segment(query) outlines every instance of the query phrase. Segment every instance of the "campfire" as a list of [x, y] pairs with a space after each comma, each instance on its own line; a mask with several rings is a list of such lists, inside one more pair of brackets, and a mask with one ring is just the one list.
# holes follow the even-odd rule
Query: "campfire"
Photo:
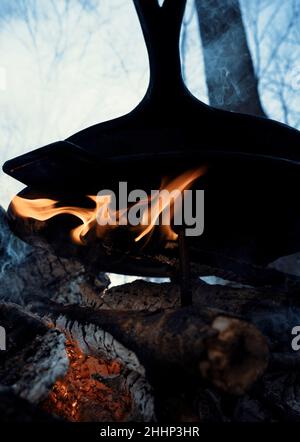
[[[299, 132], [271, 121], [217, 110], [204, 105], [187, 91], [181, 76], [178, 44], [185, 0], [165, 1], [162, 7], [145, 0], [134, 0], [149, 51], [150, 85], [144, 100], [129, 115], [86, 129], [71, 137], [8, 161], [3, 170], [28, 186], [13, 199], [7, 212], [0, 215], [8, 259], [7, 282], [0, 310], [0, 318], [9, 338], [7, 353], [2, 354], [0, 401], [7, 420], [13, 420], [20, 409], [24, 420], [203, 422], [300, 420], [297, 368], [300, 364], [287, 341], [291, 324], [300, 318], [298, 295], [300, 278], [277, 269], [274, 260], [300, 250], [299, 213], [293, 190], [299, 186]], [[133, 282], [110, 287], [110, 273], [143, 277]], [[13, 259], [21, 254], [22, 262]], [[167, 19], [169, 32], [164, 32]]]
[[45, 410], [70, 421], [78, 422], [83, 421], [87, 422], [92, 421], [122, 421], [127, 420], [130, 416], [132, 408], [131, 399], [130, 395], [125, 391], [121, 394], [121, 387], [119, 383], [122, 367], [115, 361], [107, 361], [98, 359], [91, 356], [86, 356], [79, 348], [74, 341], [70, 340], [66, 344], [66, 348], [69, 361], [69, 368], [64, 378], [57, 380], [43, 406]]

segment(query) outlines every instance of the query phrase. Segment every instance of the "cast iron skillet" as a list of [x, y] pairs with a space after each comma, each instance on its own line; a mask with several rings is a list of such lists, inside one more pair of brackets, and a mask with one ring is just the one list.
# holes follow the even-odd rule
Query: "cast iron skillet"
[[115, 186], [118, 181], [125, 180], [140, 188], [153, 188], [162, 176], [172, 176], [197, 165], [208, 164], [207, 175], [197, 185], [206, 190], [205, 215], [205, 231], [201, 237], [192, 239], [193, 247], [255, 263], [265, 264], [277, 258], [300, 250], [300, 209], [298, 201], [298, 192], [300, 181], [300, 132], [287, 126], [268, 119], [219, 110], [206, 105], [190, 94], [182, 81], [179, 50], [180, 29], [186, 0], [165, 0], [163, 7], [159, 6], [157, 0], [133, 0], [141, 23], [149, 55], [150, 81], [145, 97], [133, 111], [123, 117], [95, 125], [73, 135], [64, 141], [59, 141], [8, 161], [3, 165], [3, 171], [43, 194], [60, 193], [86, 194]]

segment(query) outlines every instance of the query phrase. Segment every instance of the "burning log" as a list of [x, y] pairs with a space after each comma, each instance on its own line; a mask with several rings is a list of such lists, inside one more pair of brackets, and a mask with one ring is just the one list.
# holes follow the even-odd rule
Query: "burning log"
[[[47, 399], [43, 404], [43, 408], [54, 414], [70, 421], [94, 422], [119, 422], [141, 420], [146, 421], [153, 417], [153, 414], [148, 416], [140, 414], [138, 408], [136, 407], [137, 401], [133, 396], [128, 380], [132, 376], [122, 365], [114, 360], [110, 362], [106, 360], [87, 355], [81, 351], [75, 341], [67, 340], [67, 351], [70, 363], [69, 369], [66, 375], [63, 379], [58, 380], [52, 389]], [[144, 392], [141, 387], [140, 392]]]
[[[175, 241], [163, 241], [165, 247], [161, 247], [161, 238], [150, 242], [146, 249], [136, 244], [133, 236], [128, 229], [120, 228], [106, 231], [105, 238], [96, 239], [90, 231], [87, 235], [88, 241], [84, 246], [72, 241], [70, 237], [70, 231], [77, 229], [78, 225], [75, 216], [63, 214], [44, 221], [24, 216], [20, 217], [16, 216], [14, 205], [12, 203], [8, 210], [7, 218], [12, 229], [17, 235], [36, 247], [44, 248], [48, 253], [63, 257], [81, 264], [89, 274], [97, 274], [101, 271], [141, 276], [177, 278], [179, 266], [178, 259], [179, 252], [178, 245]], [[263, 287], [271, 285], [282, 290], [299, 289], [300, 285], [299, 277], [286, 274], [274, 268], [261, 267], [220, 253], [204, 251], [193, 245], [194, 239], [186, 238], [187, 245], [190, 250], [191, 276], [217, 276], [244, 284]], [[25, 189], [21, 195], [32, 197], [32, 189]]]
[[66, 373], [68, 366], [68, 360], [65, 348], [65, 338], [63, 334], [56, 329], [49, 329], [44, 322], [31, 314], [24, 311], [18, 306], [11, 304], [0, 304], [0, 322], [6, 331], [7, 343], [7, 350], [4, 352], [0, 352], [0, 377], [2, 385], [11, 387], [15, 394], [33, 404], [38, 404], [45, 398], [57, 379], [61, 377]]
[[32, 305], [32, 310], [41, 315], [49, 315], [58, 327], [66, 330], [90, 352], [94, 354], [103, 354], [120, 360], [142, 375], [146, 369], [147, 376], [154, 387], [183, 383], [193, 378], [198, 382], [202, 377], [225, 391], [235, 394], [242, 394], [262, 375], [268, 365], [268, 348], [264, 338], [253, 325], [211, 309], [203, 309], [199, 312], [189, 308], [151, 313], [128, 311], [97, 311], [87, 308], [60, 306], [53, 303], [43, 303]]
[[78, 349], [75, 342], [68, 341], [66, 346], [64, 334], [53, 328], [49, 328], [45, 322], [33, 315], [25, 311], [22, 307], [10, 304], [0, 304], [0, 323], [4, 325], [7, 332], [7, 351], [0, 353], [0, 383], [0, 412], [5, 403], [8, 408], [3, 411], [1, 420], [13, 420], [19, 414], [17, 420], [27, 421], [54, 420], [53, 415], [69, 420], [94, 421], [117, 421], [138, 420], [149, 421], [154, 419], [154, 411], [153, 400], [149, 384], [139, 374], [123, 368], [120, 364], [115, 361], [108, 362], [104, 359], [87, 356]]
[[95, 302], [103, 291], [109, 284], [109, 278], [104, 274], [98, 271], [93, 273], [89, 270], [81, 263], [75, 259], [71, 259], [59, 258], [49, 250], [38, 248], [33, 248], [22, 241], [13, 234], [8, 227], [6, 213], [1, 207], [0, 210], [0, 299], [24, 305], [38, 294], [62, 303], [73, 303], [82, 304]]
[[[154, 408], [159, 419], [173, 417], [177, 420], [210, 421], [261, 421], [275, 419], [298, 420], [297, 395], [298, 379], [295, 375], [299, 365], [297, 355], [290, 352], [290, 328], [299, 322], [300, 312], [297, 297], [297, 281], [280, 273], [275, 271], [274, 286], [262, 286], [272, 280], [273, 270], [265, 270], [255, 268], [253, 273], [242, 267], [241, 278], [239, 266], [231, 266], [239, 271], [237, 275], [221, 262], [218, 268], [214, 267], [216, 261], [211, 261], [211, 266], [192, 263], [193, 274], [220, 276], [225, 279], [241, 282], [257, 282], [260, 287], [221, 285], [209, 285], [194, 278], [192, 284], [194, 309], [175, 310], [180, 306], [180, 288], [174, 279], [171, 283], [152, 283], [140, 280], [105, 290], [108, 280], [97, 277], [96, 265], [86, 266], [84, 260], [59, 258], [48, 250], [27, 246], [13, 235], [6, 224], [6, 216], [2, 211], [0, 232], [1, 266], [2, 271], [0, 295], [24, 304], [31, 302], [41, 316], [47, 315], [49, 310], [54, 322], [78, 341], [85, 357], [94, 356], [98, 361], [102, 357], [123, 362], [124, 367], [118, 376], [104, 376], [96, 371], [94, 383], [113, 389], [113, 394], [129, 394], [134, 408], [129, 419], [154, 420]], [[243, 355], [252, 341], [249, 325], [233, 315], [251, 322], [266, 338], [272, 353], [266, 375], [238, 400], [227, 395], [233, 391], [232, 386], [224, 385], [228, 378], [235, 377], [235, 382], [242, 377], [243, 370], [247, 373], [251, 362], [249, 356], [234, 363], [234, 356]], [[222, 334], [212, 326], [215, 315], [220, 315], [232, 324], [232, 336], [226, 344], [222, 341], [220, 361], [218, 345], [214, 344]], [[170, 253], [169, 257], [158, 255], [151, 260], [175, 269], [179, 262]], [[17, 411], [22, 387], [17, 394], [9, 395]], [[249, 336], [239, 350], [235, 348], [234, 337], [237, 333], [236, 346], [244, 335]], [[23, 364], [22, 350], [16, 352], [15, 365]], [[108, 417], [109, 404], [95, 414]], [[77, 308], [67, 304], [90, 305], [89, 309]], [[241, 333], [234, 320], [246, 325]], [[225, 367], [216, 370], [217, 362], [221, 365], [226, 358]], [[154, 387], [154, 399], [148, 379]], [[47, 411], [54, 412], [56, 408], [52, 405]], [[85, 413], [80, 415], [80, 419], [88, 419]], [[197, 359], [202, 367], [197, 371]], [[48, 298], [61, 304], [49, 303]], [[18, 368], [14, 370], [22, 375], [22, 370]], [[198, 345], [203, 349], [197, 355]], [[207, 379], [212, 381], [208, 389]], [[56, 381], [55, 389], [61, 381]], [[207, 312], [213, 312], [210, 318]], [[230, 407], [224, 406], [229, 401]]]
[[[88, 264], [89, 252], [84, 246], [84, 259], [67, 258], [58, 258], [51, 249], [37, 248], [33, 249], [15, 236], [9, 229], [5, 212], [1, 210], [0, 215], [0, 255], [1, 277], [0, 298], [25, 303], [38, 294], [62, 303], [94, 304], [101, 308], [138, 309], [154, 310], [158, 308], [171, 308], [179, 306], [179, 294], [177, 284], [169, 285], [165, 284], [153, 285], [139, 281], [131, 285], [113, 288], [103, 294], [110, 281], [103, 273], [99, 273], [99, 268], [104, 264], [96, 253]], [[267, 297], [272, 302], [279, 298], [291, 299], [292, 294], [298, 292], [297, 278], [293, 278], [271, 269], [250, 268], [244, 265], [242, 275], [226, 270], [230, 263], [223, 258], [218, 269], [216, 260], [211, 261], [212, 266], [192, 263], [193, 275], [214, 276], [219, 276], [233, 281], [266, 283], [273, 278], [275, 286], [260, 289], [247, 287], [236, 289], [231, 287], [202, 285], [198, 282], [193, 284], [193, 302], [213, 305], [226, 310], [229, 304], [231, 311], [241, 315], [241, 308], [250, 298], [263, 300]], [[169, 271], [163, 274], [170, 276], [176, 274], [177, 258], [167, 258], [159, 255], [149, 264], [148, 260], [139, 259], [139, 267], [143, 261], [150, 274], [155, 273], [158, 268], [168, 267]], [[128, 272], [134, 274], [137, 269], [134, 261], [130, 262], [130, 257], [126, 256]], [[231, 269], [239, 268], [237, 262], [231, 262]], [[118, 261], [121, 270], [123, 261], [116, 259], [116, 267]], [[92, 264], [97, 256], [97, 263]], [[221, 265], [225, 267], [221, 271]], [[26, 226], [25, 220], [23, 226]]]

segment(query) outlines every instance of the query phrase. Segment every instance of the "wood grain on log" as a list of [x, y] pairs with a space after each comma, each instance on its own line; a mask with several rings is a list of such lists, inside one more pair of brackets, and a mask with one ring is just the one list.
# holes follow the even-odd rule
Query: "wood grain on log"
[[[141, 310], [154, 311], [161, 308], [164, 309], [176, 308], [180, 306], [180, 289], [177, 283], [173, 282], [169, 283], [158, 283], [141, 280], [137, 280], [132, 282], [116, 286], [105, 290], [95, 305], [95, 308], [118, 310]], [[211, 285], [204, 282], [199, 279], [192, 280], [193, 304], [199, 308], [203, 305], [214, 307], [234, 314], [243, 315], [247, 313], [250, 305], [254, 306], [254, 303], [265, 302], [277, 305], [290, 301], [295, 296], [286, 293], [274, 290], [271, 288], [257, 288], [244, 286], [238, 287], [233, 287], [230, 285]], [[297, 302], [297, 297], [295, 297], [295, 303]]]
[[[0, 211], [0, 298], [10, 299], [23, 305], [22, 309], [14, 308], [14, 313], [5, 313], [7, 333], [10, 355], [1, 369], [1, 380], [10, 386], [16, 397], [22, 396], [36, 403], [46, 394], [53, 380], [46, 369], [46, 378], [42, 378], [39, 366], [46, 367], [61, 347], [60, 341], [62, 335], [56, 330], [49, 330], [41, 320], [25, 312], [29, 301], [40, 316], [51, 316], [52, 320], [78, 342], [86, 353], [121, 360], [126, 367], [118, 379], [103, 379], [99, 382], [120, 383], [120, 388], [129, 390], [137, 409], [135, 415], [146, 421], [155, 419], [155, 411], [159, 409], [159, 416], [206, 421], [239, 421], [300, 420], [299, 403], [299, 380], [297, 374], [300, 359], [290, 349], [290, 328], [299, 323], [300, 313], [298, 280], [281, 273], [237, 264], [218, 257], [206, 257], [207, 264], [192, 263], [193, 274], [219, 276], [228, 280], [258, 285], [254, 286], [209, 285], [199, 280], [193, 279], [193, 309], [178, 310], [180, 299], [179, 287], [175, 280], [171, 283], [158, 284], [140, 280], [106, 290], [109, 281], [98, 272], [96, 260], [92, 266], [87, 266], [84, 260], [58, 258], [48, 250], [28, 246], [13, 235], [7, 226], [5, 213]], [[226, 393], [244, 393], [267, 366], [266, 342], [257, 329], [266, 337], [271, 354], [267, 372], [246, 395], [234, 400]], [[152, 269], [162, 264], [168, 267], [169, 277], [177, 265], [177, 260], [171, 256], [157, 256]], [[84, 308], [63, 305], [67, 303], [91, 306]], [[198, 403], [198, 411], [191, 407], [191, 403]], [[27, 359], [29, 350], [35, 355]], [[150, 384], [154, 386], [154, 397]], [[136, 268], [132, 264], [132, 274]], [[1, 359], [5, 353], [0, 352]]]
[[130, 311], [120, 312], [100, 310], [96, 312], [89, 308], [71, 307], [62, 307], [49, 302], [47, 306], [43, 301], [41, 304], [33, 304], [32, 309], [39, 314], [49, 315], [58, 325], [62, 326], [75, 335], [81, 334], [88, 347], [91, 333], [94, 337], [94, 351], [110, 353], [114, 357], [119, 358], [133, 369], [143, 374], [141, 366], [145, 367], [150, 382], [155, 385], [173, 382], [181, 383], [187, 375], [197, 378], [203, 378], [208, 380], [225, 391], [235, 394], [241, 394], [250, 387], [265, 370], [268, 363], [268, 349], [265, 339], [253, 325], [212, 309], [202, 309], [198, 311], [188, 308], [164, 312], [160, 311], [151, 313]]
[[31, 299], [37, 295], [46, 297], [62, 303], [74, 303], [82, 304], [96, 302], [102, 292], [108, 285], [110, 281], [105, 275], [98, 272], [92, 273], [81, 263], [75, 259], [70, 259], [60, 258], [56, 256], [49, 250], [38, 248], [33, 248], [16, 237], [10, 230], [8, 226], [5, 212], [0, 207], [0, 299], [25, 305]]
[[[199, 309], [205, 306], [209, 308], [219, 309], [230, 315], [236, 315], [252, 323], [268, 338], [269, 344], [273, 352], [286, 352], [290, 350], [290, 334], [292, 326], [298, 324], [300, 320], [300, 304], [297, 294], [289, 294], [268, 288], [238, 287], [233, 287], [229, 285], [210, 285], [198, 280], [193, 280], [193, 305]], [[137, 280], [132, 283], [113, 287], [104, 292], [101, 297], [101, 301], [95, 308], [99, 309], [140, 310], [154, 311], [161, 308], [166, 310], [179, 307], [180, 303], [180, 294], [178, 285], [173, 283], [152, 283], [147, 281]]]
[[[69, 364], [69, 359], [66, 352], [65, 343], [65, 335], [58, 330], [47, 326], [45, 321], [30, 313], [26, 312], [23, 307], [12, 304], [0, 304], [0, 322], [5, 328], [7, 332], [7, 351], [0, 353], [0, 377], [2, 386], [10, 387], [14, 397], [23, 399], [33, 404], [40, 405], [48, 395], [53, 386], [58, 379], [62, 381], [67, 371]], [[120, 385], [112, 385], [114, 392], [124, 391], [131, 395], [132, 401], [132, 410], [131, 415], [135, 419], [146, 422], [155, 420], [153, 396], [151, 387], [143, 374], [126, 367], [115, 380], [104, 377], [98, 380], [103, 383], [112, 382]], [[92, 333], [89, 340], [88, 336], [84, 341], [92, 346]], [[31, 409], [29, 405], [24, 408], [24, 412], [29, 406], [29, 413]], [[7, 400], [13, 401], [11, 394]], [[100, 407], [103, 413], [106, 407]], [[16, 399], [16, 407], [18, 407], [18, 399]], [[89, 346], [88, 349], [87, 354], [91, 351]], [[5, 392], [4, 399], [8, 396]]]
[[33, 315], [24, 311], [21, 307], [13, 304], [0, 304], [0, 323], [5, 327], [7, 339], [7, 350], [4, 352], [0, 352], [0, 378], [3, 385], [12, 387], [13, 391], [19, 396], [27, 400], [31, 403], [38, 404], [45, 398], [57, 379], [61, 377], [66, 373], [68, 366], [68, 360], [65, 348], [65, 335], [56, 329], [49, 329], [44, 322]]
[[[49, 224], [53, 221], [39, 221], [28, 218], [16, 219], [10, 209], [5, 217], [9, 220], [10, 224], [16, 234], [22, 238], [26, 238], [27, 242], [51, 255], [64, 257], [71, 262], [76, 262], [84, 267], [86, 273], [96, 275], [100, 272], [111, 272], [136, 276], [153, 277], [169, 277], [175, 280], [178, 275], [178, 248], [176, 243], [165, 249], [163, 253], [159, 251], [153, 254], [135, 249], [131, 253], [128, 243], [124, 249], [120, 249], [118, 235], [112, 242], [109, 237], [105, 242], [95, 241], [85, 246], [75, 245], [70, 239], [69, 233], [73, 224], [59, 224], [59, 232], [63, 231], [61, 239], [57, 234], [49, 241], [48, 234]], [[215, 276], [245, 284], [262, 287], [270, 285], [281, 290], [299, 290], [300, 284], [300, 278], [295, 275], [289, 275], [274, 268], [265, 267], [251, 264], [222, 254], [205, 251], [194, 248], [192, 243], [190, 248], [191, 272], [193, 276]], [[2, 209], [2, 216], [6, 215]]]

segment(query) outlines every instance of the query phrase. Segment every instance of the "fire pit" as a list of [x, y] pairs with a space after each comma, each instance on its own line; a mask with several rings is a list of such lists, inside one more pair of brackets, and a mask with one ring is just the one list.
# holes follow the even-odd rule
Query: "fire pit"
[[[129, 115], [85, 129], [65, 140], [41, 148], [6, 162], [3, 170], [28, 186], [11, 201], [7, 216], [10, 228], [15, 234], [51, 259], [58, 256], [65, 262], [74, 262], [90, 276], [105, 272], [171, 278], [167, 284], [120, 287], [120, 297], [115, 289], [100, 288], [82, 278], [85, 295], [75, 302], [71, 296], [64, 303], [48, 289], [55, 279], [39, 285], [47, 294], [28, 294], [28, 308], [67, 336], [70, 368], [63, 378], [56, 381], [42, 408], [71, 420], [85, 420], [86, 407], [78, 405], [79, 397], [73, 388], [78, 375], [80, 387], [90, 389], [90, 404], [109, 393], [104, 384], [114, 382], [99, 369], [103, 356], [113, 365], [110, 375], [117, 376], [122, 406], [111, 410], [114, 419], [129, 419], [132, 415], [144, 421], [156, 419], [211, 420], [217, 410], [221, 422], [241, 415], [253, 401], [262, 406], [263, 419], [269, 419], [269, 406], [276, 396], [267, 394], [268, 377], [263, 377], [268, 368], [278, 368], [277, 339], [259, 319], [267, 316], [258, 301], [262, 300], [281, 309], [300, 288], [299, 279], [266, 267], [272, 260], [300, 250], [300, 209], [295, 203], [300, 171], [299, 132], [286, 126], [270, 120], [222, 111], [206, 106], [190, 94], [182, 81], [178, 41], [186, 0], [166, 0], [161, 8], [155, 0], [134, 0], [148, 48], [150, 68], [150, 85], [142, 102]], [[190, 202], [196, 204], [202, 217], [205, 206], [205, 223], [194, 217], [195, 227], [185, 221], [180, 225], [175, 223], [177, 198], [187, 203], [187, 190], [193, 191]], [[209, 287], [198, 278], [209, 274], [240, 284], [234, 288]], [[124, 223], [131, 209], [147, 215], [147, 222]], [[121, 197], [125, 184], [128, 194], [142, 188], [145, 196], [135, 201]], [[179, 191], [177, 196], [156, 202], [159, 191]], [[90, 367], [93, 363], [98, 375], [83, 382], [82, 373]], [[170, 213], [169, 223], [159, 223], [165, 209]], [[112, 207], [112, 195], [119, 197], [119, 203]], [[285, 407], [284, 399], [278, 403], [277, 411]], [[186, 234], [193, 228], [199, 232], [196, 236]], [[259, 393], [247, 393], [255, 384]]]

